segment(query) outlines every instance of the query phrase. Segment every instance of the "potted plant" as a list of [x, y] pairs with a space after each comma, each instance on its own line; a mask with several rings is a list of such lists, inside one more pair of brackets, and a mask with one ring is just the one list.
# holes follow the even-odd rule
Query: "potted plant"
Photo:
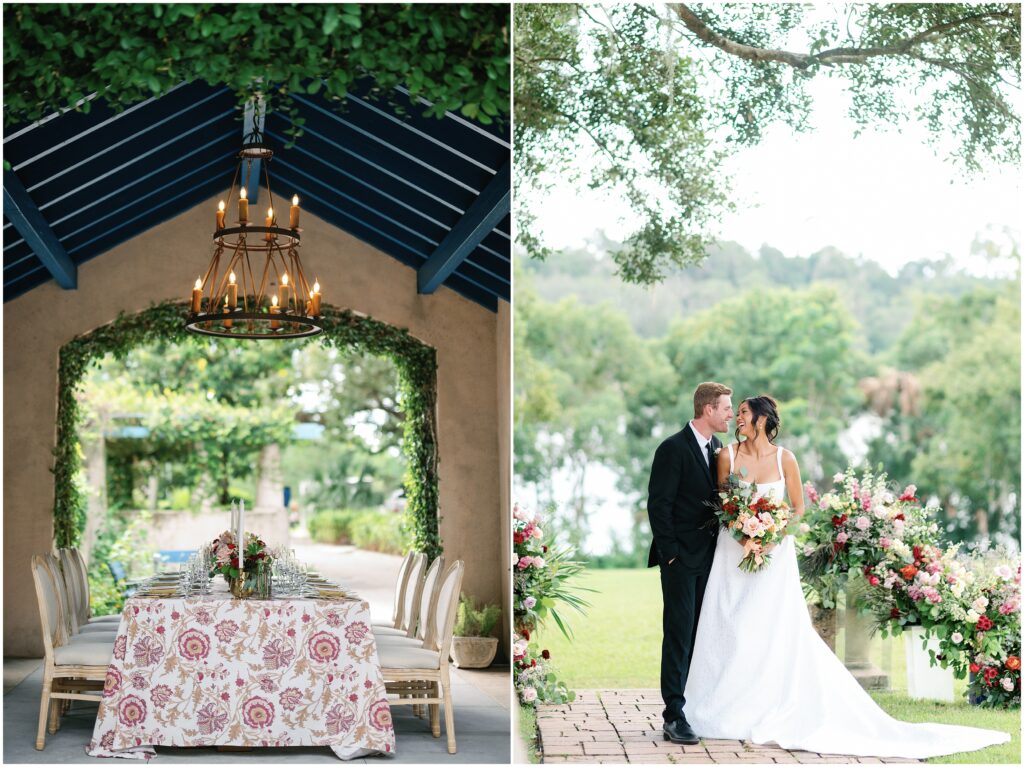
[[460, 600], [450, 655], [456, 668], [485, 668], [490, 665], [496, 654], [498, 639], [491, 635], [496, 627], [501, 615], [500, 607], [495, 604], [488, 604], [477, 608], [472, 598], [463, 596]]

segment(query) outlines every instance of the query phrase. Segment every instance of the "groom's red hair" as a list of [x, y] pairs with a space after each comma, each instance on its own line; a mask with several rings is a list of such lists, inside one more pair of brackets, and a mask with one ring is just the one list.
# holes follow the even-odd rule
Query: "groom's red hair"
[[693, 399], [694, 403], [694, 418], [699, 418], [703, 416], [704, 407], [708, 405], [715, 406], [722, 395], [732, 396], [732, 389], [722, 384], [714, 382], [701, 382], [695, 390]]

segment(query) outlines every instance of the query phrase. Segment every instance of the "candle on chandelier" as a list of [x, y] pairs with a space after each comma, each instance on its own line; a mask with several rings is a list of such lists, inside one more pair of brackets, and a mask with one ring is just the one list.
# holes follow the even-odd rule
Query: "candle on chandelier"
[[[278, 305], [278, 297], [273, 295], [270, 309], [270, 313], [273, 315], [280, 314], [280, 308]], [[270, 327], [273, 331], [280, 328], [280, 322], [276, 320], [271, 320]]]
[[203, 292], [202, 287], [202, 282], [201, 278], [197, 278], [192, 293], [192, 299], [191, 310], [193, 314], [199, 313], [201, 309], [201, 304]]
[[225, 203], [222, 199], [218, 205], [218, 209], [216, 215], [216, 226], [217, 230], [225, 229]]
[[289, 284], [289, 278], [287, 273], [284, 273], [281, 278], [281, 285], [279, 290], [281, 301], [281, 305], [287, 313], [292, 290]]
[[[225, 328], [229, 328], [233, 327], [233, 321], [230, 319], [226, 319], [222, 322]], [[225, 295], [225, 312], [229, 311], [228, 302], [228, 297], [229, 296]]]
[[232, 271], [229, 276], [229, 283], [226, 298], [227, 304], [229, 309], [234, 310], [237, 305], [237, 291], [236, 276], [234, 272]]
[[[266, 208], [266, 226], [273, 226], [273, 208]], [[268, 243], [273, 240], [273, 236], [268, 230], [263, 237]]]
[[318, 281], [315, 281], [310, 295], [312, 306], [312, 316], [319, 316], [320, 312], [320, 301], [321, 303], [320, 285]]
[[242, 225], [248, 222], [248, 203], [246, 190], [243, 186], [240, 190], [240, 195], [238, 205], [239, 221]]
[[292, 204], [290, 208], [289, 223], [289, 228], [294, 230], [298, 228], [299, 224], [299, 215], [300, 211], [299, 206], [299, 199], [296, 194], [292, 199]]

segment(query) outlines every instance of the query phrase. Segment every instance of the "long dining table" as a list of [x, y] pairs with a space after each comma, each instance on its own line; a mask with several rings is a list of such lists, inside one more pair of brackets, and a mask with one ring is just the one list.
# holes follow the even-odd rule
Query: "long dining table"
[[367, 603], [355, 597], [235, 599], [219, 579], [210, 593], [183, 595], [172, 593], [132, 597], [125, 602], [88, 754], [99, 757], [149, 758], [156, 753], [154, 746], [195, 747], [227, 746], [244, 747], [329, 746], [341, 760], [395, 751], [395, 736]]

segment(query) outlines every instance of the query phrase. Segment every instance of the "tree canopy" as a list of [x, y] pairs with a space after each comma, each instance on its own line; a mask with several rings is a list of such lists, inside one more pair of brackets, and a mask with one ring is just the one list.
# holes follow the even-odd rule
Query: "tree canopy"
[[[953, 160], [971, 172], [987, 161], [1010, 163], [1019, 161], [1020, 118], [1009, 95], [1020, 86], [1020, 4], [846, 4], [825, 9], [798, 4], [732, 4], [716, 5], [515, 5], [516, 184], [520, 241], [535, 257], [549, 255], [541, 235], [533, 227], [531, 205], [539, 204], [556, 175], [615, 195], [641, 224], [612, 256], [623, 280], [647, 285], [662, 280], [674, 268], [702, 262], [716, 221], [727, 208], [728, 181], [719, 166], [727, 146], [758, 143], [770, 125], [780, 123], [806, 131], [813, 108], [807, 85], [815, 78], [840, 79], [850, 97], [849, 115], [853, 129], [921, 122], [934, 142], [954, 139]], [[582, 146], [589, 162], [578, 162]]]

